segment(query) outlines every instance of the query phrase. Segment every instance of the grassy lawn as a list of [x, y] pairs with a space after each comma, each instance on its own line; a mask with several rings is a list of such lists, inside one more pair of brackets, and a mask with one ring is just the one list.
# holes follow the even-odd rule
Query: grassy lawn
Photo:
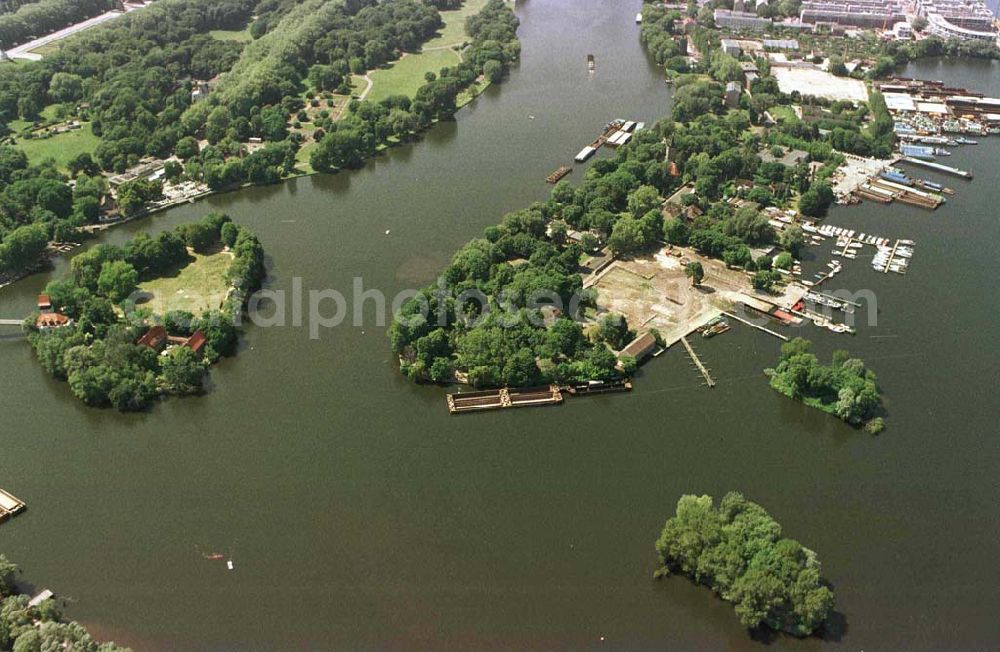
[[248, 42], [252, 40], [249, 28], [249, 26], [241, 30], [213, 30], [209, 31], [209, 35], [216, 40], [223, 40], [244, 42]]
[[59, 167], [63, 168], [73, 158], [83, 152], [93, 152], [101, 140], [93, 134], [90, 123], [84, 123], [81, 129], [60, 134], [47, 138], [26, 139], [18, 138], [18, 145], [25, 153], [32, 164], [38, 163], [48, 158], [54, 159]]
[[228, 291], [225, 275], [232, 262], [232, 256], [228, 251], [209, 254], [193, 254], [194, 259], [184, 266], [162, 277], [139, 284], [140, 289], [153, 295], [152, 299], [143, 306], [151, 308], [154, 313], [160, 314], [172, 310], [185, 310], [198, 316], [206, 310], [219, 308]]
[[488, 0], [465, 0], [461, 9], [450, 11], [441, 11], [441, 17], [445, 24], [436, 37], [425, 44], [423, 49], [447, 46], [463, 42], [468, 38], [464, 30], [465, 19], [469, 16], [478, 13], [485, 5]]
[[312, 150], [316, 147], [316, 143], [312, 141], [309, 141], [300, 148], [296, 154], [296, 169], [305, 174], [312, 174], [314, 171], [310, 163], [310, 157]]
[[[425, 82], [424, 75], [428, 72], [437, 73], [443, 67], [456, 65], [460, 60], [456, 52], [448, 50], [435, 50], [414, 54], [408, 54], [390, 66], [370, 73], [374, 85], [367, 99], [374, 103], [393, 95], [415, 96], [416, 92]], [[360, 93], [364, 88], [364, 80], [356, 89]]]
[[775, 105], [768, 109], [769, 113], [773, 116], [775, 120], [780, 122], [783, 121], [790, 122], [799, 121], [794, 111], [791, 107], [783, 105]]

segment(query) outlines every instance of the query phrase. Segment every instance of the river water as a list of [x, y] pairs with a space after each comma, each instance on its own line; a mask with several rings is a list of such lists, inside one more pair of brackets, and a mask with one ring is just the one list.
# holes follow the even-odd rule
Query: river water
[[[949, 162], [976, 171], [975, 181], [948, 180], [959, 193], [935, 214], [902, 205], [836, 208], [830, 223], [919, 242], [908, 276], [875, 274], [861, 257], [838, 278], [845, 287], [877, 294], [877, 324], [851, 338], [807, 329], [822, 354], [847, 346], [878, 372], [889, 414], [886, 433], [873, 438], [773, 393], [761, 372], [775, 360], [780, 341], [746, 327], [695, 345], [719, 382], [708, 391], [678, 348], [645, 365], [629, 395], [581, 399], [557, 408], [450, 417], [439, 388], [415, 386], [399, 376], [370, 303], [362, 326], [325, 329], [313, 340], [305, 328], [249, 328], [241, 355], [214, 368], [208, 397], [169, 401], [139, 416], [85, 408], [40, 370], [23, 340], [0, 340], [0, 485], [29, 502], [29, 511], [0, 527], [0, 549], [21, 564], [28, 579], [72, 599], [69, 615], [137, 649], [526, 648], [754, 649], [763, 646], [740, 627], [730, 606], [680, 577], [655, 583], [653, 542], [680, 494], [740, 490], [767, 507], [791, 535], [818, 551], [837, 593], [838, 613], [824, 638], [770, 640], [780, 649], [988, 649], [1000, 644], [998, 485], [995, 318], [1000, 302], [990, 283], [997, 275], [997, 140], [958, 150]], [[507, 81], [411, 146], [397, 148], [355, 173], [307, 178], [213, 198], [110, 231], [105, 242], [166, 229], [219, 208], [258, 232], [269, 255], [269, 289], [290, 291], [297, 276], [305, 287], [350, 290], [355, 277], [389, 295], [430, 282], [456, 248], [509, 211], [546, 196], [545, 175], [572, 157], [612, 117], [652, 122], [669, 110], [669, 91], [638, 45], [634, 0], [610, 9], [600, 0], [529, 0], [519, 3], [524, 60]], [[1000, 94], [997, 65], [929, 62], [909, 71]], [[50, 275], [36, 275], [0, 292], [0, 317], [25, 313]], [[231, 555], [236, 571], [202, 558], [199, 550]], [[597, 75], [586, 74], [586, 54], [597, 57]]]

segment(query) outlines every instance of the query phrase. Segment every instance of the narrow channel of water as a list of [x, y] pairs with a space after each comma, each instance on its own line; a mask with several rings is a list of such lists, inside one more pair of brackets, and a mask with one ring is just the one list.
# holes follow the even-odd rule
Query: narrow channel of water
[[[161, 404], [145, 415], [83, 409], [64, 386], [47, 379], [23, 342], [1, 340], [0, 485], [29, 502], [29, 512], [0, 527], [0, 548], [24, 567], [26, 577], [73, 599], [69, 614], [139, 649], [295, 649], [385, 647], [577, 649], [610, 645], [625, 649], [751, 649], [759, 646], [738, 624], [730, 606], [683, 579], [653, 583], [653, 541], [681, 493], [741, 490], [768, 508], [792, 535], [818, 551], [838, 595], [838, 631], [829, 641], [776, 639], [776, 649], [989, 649], [999, 642], [997, 470], [994, 321], [1000, 302], [991, 284], [997, 273], [998, 140], [959, 150], [950, 162], [977, 172], [973, 183], [949, 180], [959, 193], [935, 214], [906, 206], [837, 208], [831, 223], [919, 242], [910, 275], [877, 275], [861, 257], [839, 278], [850, 289], [870, 288], [878, 295], [878, 325], [850, 338], [807, 329], [822, 354], [845, 345], [866, 359], [885, 388], [890, 428], [876, 439], [776, 395], [760, 373], [777, 355], [779, 341], [744, 327], [695, 345], [720, 382], [715, 391], [705, 389], [679, 349], [644, 366], [632, 394], [575, 401], [553, 408], [450, 418], [440, 389], [414, 386], [398, 376], [380, 325], [340, 327], [311, 340], [302, 328], [250, 329], [242, 354], [213, 370], [210, 396]], [[507, 212], [545, 196], [544, 176], [571, 158], [612, 117], [652, 121], [669, 110], [669, 90], [641, 51], [633, 18], [639, 1], [612, 8], [597, 0], [527, 0], [519, 3], [524, 60], [508, 81], [412, 146], [396, 149], [356, 173], [309, 178], [211, 199], [109, 232], [107, 241], [123, 241], [138, 231], [171, 228], [217, 207], [258, 231], [270, 257], [272, 289], [289, 290], [296, 276], [309, 288], [349, 289], [355, 276], [388, 294], [430, 282], [456, 248]], [[911, 70], [1000, 94], [996, 67], [926, 65]], [[48, 277], [36, 276], [0, 292], [0, 312], [26, 312]], [[232, 554], [236, 571], [202, 559], [195, 547]], [[597, 76], [586, 74], [586, 54], [597, 55]]]

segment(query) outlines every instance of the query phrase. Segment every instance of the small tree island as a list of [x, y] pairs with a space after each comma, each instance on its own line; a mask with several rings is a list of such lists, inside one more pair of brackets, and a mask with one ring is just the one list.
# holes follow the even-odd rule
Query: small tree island
[[[239, 333], [236, 325], [249, 295], [259, 287], [264, 275], [262, 245], [251, 231], [233, 223], [227, 215], [211, 214], [200, 221], [152, 236], [141, 234], [123, 246], [100, 245], [73, 258], [70, 277], [51, 282], [39, 298], [39, 311], [26, 320], [29, 341], [42, 367], [54, 378], [67, 381], [73, 393], [89, 407], [112, 406], [124, 412], [146, 409], [160, 395], [200, 394], [208, 365], [235, 352]], [[178, 296], [199, 313], [168, 308]]]
[[794, 540], [782, 537], [781, 527], [761, 506], [749, 501], [740, 493], [730, 491], [716, 508], [711, 496], [683, 495], [678, 502], [676, 515], [667, 521], [655, 546], [663, 564], [654, 577], [663, 577], [678, 571], [697, 582], [708, 586], [725, 600], [734, 603], [736, 612], [742, 624], [749, 628], [767, 627], [801, 637], [810, 635], [821, 626], [833, 610], [835, 596], [820, 575], [820, 564], [815, 553]]
[[863, 427], [868, 433], [877, 434], [884, 429], [884, 420], [874, 414], [880, 409], [882, 404], [875, 374], [865, 366], [862, 360], [850, 357], [848, 352], [842, 350], [834, 351], [831, 365], [821, 365], [814, 354], [810, 353], [811, 342], [802, 338], [796, 338], [782, 345], [780, 361], [775, 368], [764, 370], [770, 378], [770, 386], [785, 395], [833, 415], [856, 427]]

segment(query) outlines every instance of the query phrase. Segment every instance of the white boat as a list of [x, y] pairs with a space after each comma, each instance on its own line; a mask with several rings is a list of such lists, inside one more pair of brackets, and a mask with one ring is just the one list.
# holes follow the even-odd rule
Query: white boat
[[637, 13], [636, 16], [635, 21], [637, 24], [641, 24], [643, 22], [643, 18], [642, 13]]

